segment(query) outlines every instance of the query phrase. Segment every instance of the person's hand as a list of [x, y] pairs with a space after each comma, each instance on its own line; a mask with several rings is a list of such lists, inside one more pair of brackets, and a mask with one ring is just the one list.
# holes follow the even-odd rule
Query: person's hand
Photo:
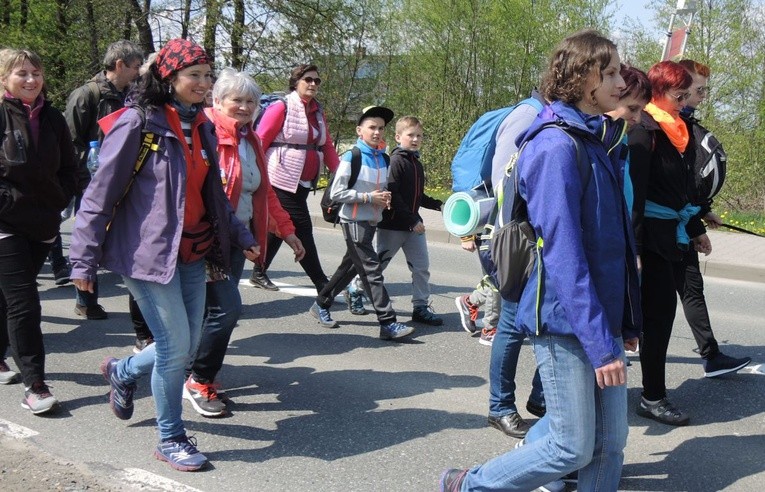
[[623, 341], [625, 351], [629, 351], [633, 352], [637, 350], [639, 339], [638, 337], [637, 337], [629, 339]]
[[462, 249], [469, 252], [473, 252], [476, 251], [476, 246], [475, 241], [471, 239], [472, 240], [466, 241], [461, 241], [461, 245]]
[[390, 191], [384, 190], [375, 190], [369, 193], [370, 199], [372, 204], [380, 207], [384, 207], [390, 210], [391, 195]]
[[696, 237], [692, 239], [694, 247], [697, 252], [702, 253], [707, 256], [712, 252], [712, 248], [711, 241], [706, 233]]
[[419, 221], [412, 229], [413, 232], [420, 234], [424, 234], [426, 230], [424, 225], [422, 221]]
[[79, 291], [85, 291], [90, 293], [94, 293], [94, 282], [83, 279], [73, 279], [72, 282]]
[[626, 384], [626, 367], [622, 359], [617, 359], [599, 368], [595, 369], [597, 385], [602, 389], [608, 386], [617, 386]]
[[246, 258], [247, 259], [253, 262], [255, 262], [260, 255], [260, 247], [259, 245], [255, 245], [243, 251]]
[[707, 227], [714, 230], [723, 225], [723, 222], [720, 216], [710, 211], [703, 218], [705, 222]]
[[302, 260], [306, 253], [301, 241], [296, 235], [292, 234], [284, 238], [284, 242], [286, 242], [292, 249], [294, 253], [294, 261], [298, 262]]

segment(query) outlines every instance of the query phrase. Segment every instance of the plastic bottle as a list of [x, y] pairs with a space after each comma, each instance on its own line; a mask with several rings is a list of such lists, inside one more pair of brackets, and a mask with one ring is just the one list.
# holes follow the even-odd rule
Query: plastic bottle
[[99, 166], [99, 157], [100, 145], [99, 141], [92, 141], [89, 143], [90, 149], [87, 158], [87, 167], [92, 177], [95, 174]]

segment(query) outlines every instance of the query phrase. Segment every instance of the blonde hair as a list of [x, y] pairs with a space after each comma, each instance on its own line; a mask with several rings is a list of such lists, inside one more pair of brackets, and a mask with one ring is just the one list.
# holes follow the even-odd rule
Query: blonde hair
[[404, 116], [398, 119], [395, 126], [395, 134], [401, 134], [405, 129], [417, 126], [423, 127], [421, 121], [417, 117], [409, 115], [411, 116]]

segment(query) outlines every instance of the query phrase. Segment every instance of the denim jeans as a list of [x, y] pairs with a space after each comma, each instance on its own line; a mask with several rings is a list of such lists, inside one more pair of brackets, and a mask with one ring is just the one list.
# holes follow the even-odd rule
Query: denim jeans
[[469, 470], [462, 485], [462, 491], [529, 491], [548, 483], [578, 469], [578, 490], [595, 491], [617, 491], [620, 478], [628, 430], [627, 419], [627, 385], [606, 387], [603, 391], [597, 387], [594, 370], [579, 341], [573, 336], [543, 335], [532, 337], [535, 352], [545, 392], [547, 411], [546, 417], [547, 433], [520, 447]]
[[[493, 417], [500, 417], [518, 412], [515, 402], [515, 376], [521, 348], [526, 337], [526, 333], [516, 327], [515, 320], [519, 304], [502, 300], [499, 322], [492, 345], [490, 363], [490, 382], [489, 415]], [[533, 376], [531, 393], [528, 399], [538, 405], [545, 405], [544, 394], [538, 368]]]
[[244, 254], [241, 249], [231, 248], [231, 266], [232, 272], [229, 279], [206, 283], [206, 316], [198, 349], [192, 368], [194, 379], [200, 382], [212, 383], [222, 366], [232, 332], [241, 314], [242, 308], [242, 302], [238, 287], [244, 267], [245, 259]]
[[76, 304], [87, 307], [93, 307], [97, 305], [99, 297], [98, 290], [98, 278], [96, 277], [93, 283], [93, 293], [86, 291], [81, 291], [75, 287], [75, 296]]
[[135, 382], [144, 375], [151, 374], [151, 386], [157, 414], [157, 424], [161, 440], [186, 434], [181, 417], [182, 411], [182, 391], [186, 366], [195, 353], [199, 342], [205, 307], [205, 270], [204, 259], [188, 264], [178, 262], [175, 273], [168, 285], [123, 276], [124, 282], [135, 298], [154, 336], [155, 342], [138, 354], [122, 360], [117, 364], [117, 377], [125, 383]]
[[0, 240], [0, 356], [5, 357], [8, 345], [12, 348], [14, 360], [20, 371], [24, 385], [28, 387], [34, 383], [45, 381], [45, 352], [41, 327], [41, 307], [36, 278], [40, 271], [50, 248], [51, 244], [30, 240], [20, 235], [11, 235]]

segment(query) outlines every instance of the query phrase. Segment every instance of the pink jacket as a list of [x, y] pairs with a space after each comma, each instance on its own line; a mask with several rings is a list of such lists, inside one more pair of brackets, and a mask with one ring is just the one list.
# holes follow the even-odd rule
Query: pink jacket
[[[244, 137], [248, 141], [255, 151], [257, 164], [261, 175], [261, 183], [252, 198], [253, 214], [251, 229], [261, 248], [258, 262], [262, 265], [266, 257], [267, 239], [267, 233], [271, 232], [282, 238], [295, 233], [295, 228], [288, 213], [283, 209], [270, 183], [260, 140], [251, 128]], [[217, 147], [223, 187], [234, 209], [239, 202], [242, 186], [242, 175], [241, 164], [238, 147], [240, 142], [241, 134], [236, 127], [236, 120], [212, 108], [206, 108], [205, 113], [215, 126], [218, 143]]]

